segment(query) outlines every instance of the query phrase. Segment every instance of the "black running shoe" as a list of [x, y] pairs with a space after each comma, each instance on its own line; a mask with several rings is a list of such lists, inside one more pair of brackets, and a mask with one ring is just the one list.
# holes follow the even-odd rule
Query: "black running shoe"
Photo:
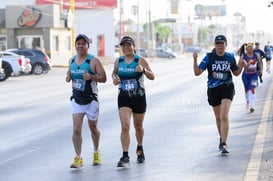
[[227, 147], [224, 143], [222, 146], [223, 148], [221, 153], [224, 154], [228, 154], [229, 152], [227, 149]]
[[218, 145], [219, 151], [221, 151], [223, 150], [222, 140], [220, 137], [219, 147]]
[[252, 106], [250, 109], [250, 113], [253, 113], [255, 110]]
[[143, 163], [145, 160], [144, 152], [143, 149], [141, 150], [137, 150], [136, 154], [137, 152], [137, 162], [139, 163]]
[[129, 158], [130, 157], [121, 157], [119, 163], [118, 161], [117, 167], [126, 167], [130, 165]]

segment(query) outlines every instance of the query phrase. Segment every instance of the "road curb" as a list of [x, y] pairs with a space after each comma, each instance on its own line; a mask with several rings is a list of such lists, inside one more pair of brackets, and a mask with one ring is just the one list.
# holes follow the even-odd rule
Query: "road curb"
[[273, 95], [272, 97], [273, 87], [273, 81], [271, 81], [267, 94], [266, 99], [258, 128], [255, 140], [251, 154], [248, 164], [246, 172], [244, 177], [244, 181], [254, 181], [258, 180], [261, 166], [264, 148], [265, 143], [266, 139], [267, 128], [269, 123], [269, 116], [271, 109], [272, 101]]

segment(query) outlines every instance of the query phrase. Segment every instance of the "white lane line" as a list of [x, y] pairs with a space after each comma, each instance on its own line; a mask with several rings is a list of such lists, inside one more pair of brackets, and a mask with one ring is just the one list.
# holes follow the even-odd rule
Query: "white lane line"
[[12, 158], [4, 158], [4, 160], [0, 162], [0, 165], [3, 166], [8, 163], [12, 161], [14, 161], [23, 157], [35, 151], [37, 151], [38, 148], [32, 147], [27, 150], [20, 153], [16, 155], [11, 157]]
[[257, 132], [253, 148], [251, 154], [247, 169], [244, 177], [244, 181], [254, 181], [258, 180], [260, 169], [264, 147], [266, 135], [269, 116], [272, 102], [273, 86], [273, 81], [272, 81], [268, 90], [266, 99], [261, 117], [261, 118]]

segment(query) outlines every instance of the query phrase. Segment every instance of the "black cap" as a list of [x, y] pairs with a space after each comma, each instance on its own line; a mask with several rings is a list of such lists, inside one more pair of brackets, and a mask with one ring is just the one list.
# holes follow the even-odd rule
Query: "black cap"
[[131, 36], [125, 36], [121, 39], [120, 44], [121, 45], [124, 43], [129, 43], [133, 45], [135, 45], [134, 40]]
[[255, 42], [255, 45], [259, 46], [259, 42]]
[[76, 38], [75, 42], [76, 42], [80, 39], [84, 39], [84, 40], [89, 46], [89, 38], [84, 34], [79, 34]]
[[223, 35], [217, 35], [215, 38], [215, 43], [220, 42], [228, 43], [227, 42], [227, 40], [225, 36]]

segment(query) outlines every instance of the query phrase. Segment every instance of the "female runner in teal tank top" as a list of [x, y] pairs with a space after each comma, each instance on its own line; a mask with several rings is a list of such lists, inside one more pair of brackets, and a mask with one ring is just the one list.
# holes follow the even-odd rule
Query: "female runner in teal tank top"
[[139, 164], [145, 161], [145, 158], [143, 148], [143, 138], [144, 134], [143, 123], [144, 117], [146, 110], [146, 97], [144, 85], [144, 76], [152, 81], [155, 77], [147, 61], [142, 57], [136, 54], [135, 53], [135, 44], [133, 38], [129, 36], [124, 36], [121, 40], [120, 44], [122, 51], [124, 55], [115, 60], [114, 67], [112, 74], [113, 84], [119, 86], [118, 100], [118, 104], [119, 114], [121, 125], [121, 133], [120, 137], [122, 146], [123, 154], [119, 161], [117, 165], [119, 167], [125, 167], [129, 165], [129, 157], [128, 152], [130, 141], [130, 136], [129, 132], [130, 128], [130, 119], [133, 115], [133, 120], [136, 133], [137, 147], [136, 151], [137, 155], [137, 160]]

